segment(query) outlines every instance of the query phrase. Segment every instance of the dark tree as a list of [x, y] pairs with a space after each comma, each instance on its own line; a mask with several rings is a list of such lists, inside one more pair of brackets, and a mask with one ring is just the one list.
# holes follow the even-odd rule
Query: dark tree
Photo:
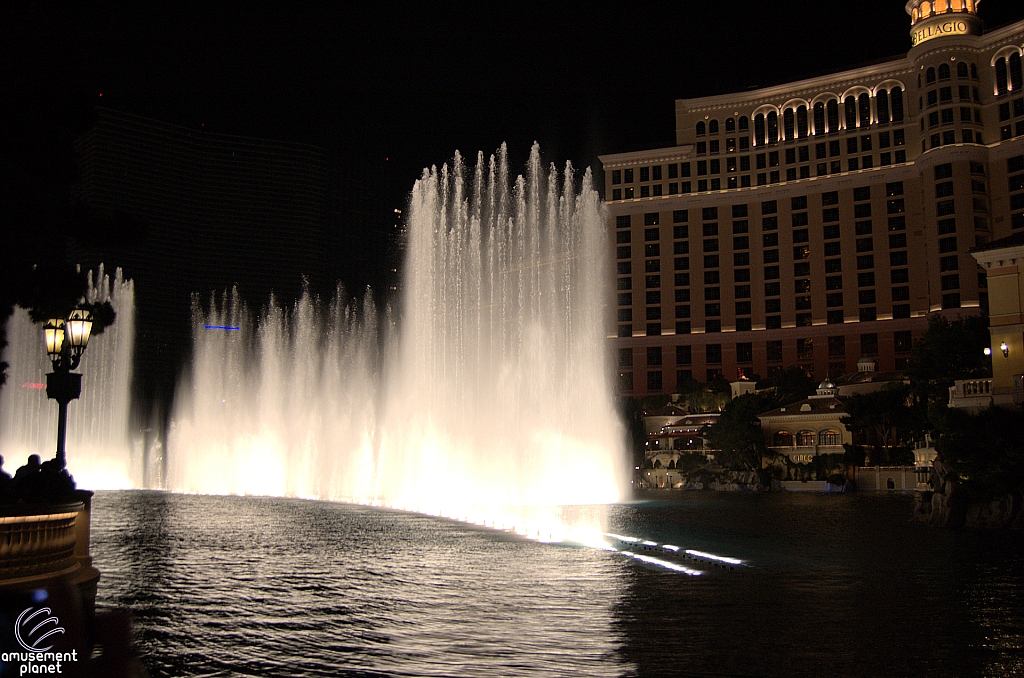
[[922, 435], [928, 424], [920, 414], [920, 408], [915, 407], [909, 386], [898, 384], [868, 393], [851, 396], [844, 404], [849, 417], [844, 422], [848, 429], [864, 442], [867, 456], [866, 463], [873, 465], [912, 463], [912, 455], [908, 461], [907, 456], [914, 439]]
[[954, 469], [961, 484], [971, 498], [977, 500], [987, 500], [1013, 492], [1024, 492], [1024, 438], [1020, 435], [1022, 418], [1021, 409], [990, 408], [973, 415], [956, 408], [936, 408], [936, 421], [940, 435], [936, 447], [939, 458]]
[[716, 459], [724, 467], [736, 470], [751, 470], [760, 468], [762, 455], [766, 452], [764, 438], [757, 415], [775, 408], [780, 405], [776, 393], [769, 391], [741, 395], [727, 403], [717, 422], [707, 430], [707, 439], [710, 447], [716, 450]]
[[958, 379], [991, 377], [991, 357], [984, 355], [984, 349], [989, 346], [988, 318], [984, 316], [968, 316], [952, 321], [934, 314], [929, 320], [928, 331], [914, 343], [906, 371], [911, 380], [915, 395], [918, 399], [939, 402], [944, 404], [948, 402], [948, 389]]

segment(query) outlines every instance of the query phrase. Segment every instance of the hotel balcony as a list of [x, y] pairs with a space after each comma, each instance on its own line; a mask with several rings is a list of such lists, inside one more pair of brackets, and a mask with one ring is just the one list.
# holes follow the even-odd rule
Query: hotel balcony
[[992, 389], [992, 378], [956, 380], [953, 386], [949, 388], [949, 406], [967, 410], [977, 411], [989, 407], [993, 404]]

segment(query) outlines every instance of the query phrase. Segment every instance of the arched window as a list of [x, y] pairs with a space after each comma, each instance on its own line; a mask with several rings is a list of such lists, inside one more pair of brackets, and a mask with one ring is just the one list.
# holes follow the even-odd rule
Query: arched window
[[838, 100], [834, 99], [830, 99], [827, 103], [826, 107], [827, 111], [827, 131], [830, 133], [838, 132], [840, 128], [839, 125], [839, 121]]
[[834, 429], [827, 429], [818, 433], [818, 444], [822, 446], [841, 446], [841, 435], [839, 431]]
[[1005, 94], [1008, 90], [1007, 69], [1006, 58], [1001, 58], [996, 61], [995, 67], [996, 75], [996, 84], [997, 94]]
[[826, 133], [825, 118], [825, 106], [823, 102], [819, 102], [814, 105], [814, 135], [822, 135]]
[[718, 121], [713, 119], [709, 123], [709, 134], [719, 134], [719, 125]]
[[979, 75], [977, 67], [977, 64], [973, 63], [971, 65], [971, 75], [972, 79], [976, 80], [980, 80]]
[[767, 141], [765, 123], [765, 117], [762, 113], [755, 116], [754, 123], [754, 127], [755, 145], [765, 145]]
[[938, 71], [938, 76], [940, 80], [949, 80], [951, 76], [951, 70], [949, 64], [944, 63], [939, 66]]
[[950, 9], [955, 12], [959, 12], [963, 11], [963, 0], [951, 0]]
[[921, 3], [919, 6], [921, 13], [921, 17], [925, 18], [932, 15], [932, 7], [931, 2], [927, 1]]
[[845, 125], [846, 129], [854, 129], [857, 125], [857, 114], [856, 101], [854, 97], [851, 95], [846, 97], [844, 101], [845, 115]]
[[795, 116], [792, 108], [786, 108], [783, 114], [783, 122], [784, 138], [787, 142], [795, 139]]
[[706, 125], [703, 121], [699, 121], [696, 126], [696, 131], [697, 135], [706, 135]]
[[1021, 55], [1014, 53], [1009, 57], [1010, 91], [1017, 91], [1021, 89], [1022, 85], [1022, 70]]
[[797, 110], [797, 134], [800, 139], [808, 137], [808, 112], [806, 106], [800, 105]]
[[749, 131], [749, 119], [745, 116], [741, 116], [739, 119], [739, 131], [744, 132]]
[[936, 82], [936, 72], [934, 68], [931, 67], [926, 70], [926, 84], [932, 84]]
[[779, 135], [778, 114], [774, 111], [770, 111], [767, 117], [768, 137], [768, 143], [773, 144], [777, 143], [779, 139]]
[[871, 125], [871, 114], [870, 95], [867, 93], [862, 93], [858, 99], [858, 103], [859, 123], [861, 127], [866, 127]]
[[903, 94], [901, 87], [894, 87], [891, 91], [890, 95], [891, 99], [891, 113], [892, 121], [896, 122], [900, 122], [904, 120]]
[[802, 430], [797, 433], [796, 442], [797, 447], [813, 447], [815, 444], [816, 435], [814, 431], [810, 430]]
[[778, 447], [793, 447], [794, 438], [792, 433], [787, 431], [779, 431], [774, 434], [773, 441], [773, 446]]
[[726, 119], [725, 124], [725, 132], [731, 132], [735, 131], [735, 119], [730, 117]]
[[969, 78], [969, 71], [967, 62], [961, 61], [957, 63], [957, 77], [960, 78], [965, 79]]
[[886, 123], [890, 122], [889, 101], [888, 91], [884, 90], [880, 90], [877, 94], [876, 98], [877, 102], [878, 119], [879, 123]]

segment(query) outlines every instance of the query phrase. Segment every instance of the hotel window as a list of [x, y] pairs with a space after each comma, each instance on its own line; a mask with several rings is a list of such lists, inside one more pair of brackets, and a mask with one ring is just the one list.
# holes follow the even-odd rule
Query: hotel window
[[889, 101], [888, 92], [884, 89], [879, 91], [876, 98], [877, 104], [879, 122], [884, 124], [890, 122]]
[[644, 237], [645, 241], [656, 241], [660, 240], [660, 228], [646, 228], [644, 232]]
[[651, 259], [649, 260], [645, 260], [645, 273], [655, 273], [660, 272], [660, 259]]
[[618, 367], [633, 367], [633, 348], [620, 348], [618, 351]]
[[826, 320], [827, 324], [844, 324], [844, 316], [842, 310], [829, 310], [826, 314]]
[[656, 257], [660, 256], [660, 243], [650, 243], [644, 245], [644, 257]]
[[841, 292], [826, 293], [826, 307], [842, 307], [844, 302], [843, 299], [843, 293]]
[[781, 362], [783, 359], [783, 349], [781, 340], [772, 340], [766, 342], [766, 357], [769, 362]]
[[873, 287], [875, 284], [875, 276], [873, 272], [863, 272], [857, 274], [858, 283], [858, 287]]
[[719, 267], [719, 255], [704, 255], [704, 268], [706, 269]]
[[[909, 269], [895, 269], [890, 272], [891, 284], [895, 285], [900, 284], [904, 284], [909, 282]], [[940, 266], [940, 270], [944, 270]]]
[[709, 134], [719, 134], [719, 124], [717, 120], [711, 120], [708, 126], [708, 130]]
[[856, 99], [851, 94], [844, 99], [845, 121], [846, 129], [854, 129], [857, 125], [857, 112]]
[[645, 278], [645, 287], [649, 289], [652, 288], [660, 288], [660, 275], [647, 275]]
[[753, 361], [753, 354], [752, 343], [748, 342], [740, 342], [736, 344], [737, 361], [743, 363], [749, 363]]
[[676, 365], [688, 365], [692, 364], [692, 345], [676, 345]]
[[685, 303], [690, 301], [690, 290], [686, 288], [674, 290], [675, 302], [680, 303]]
[[[704, 272], [704, 285], [718, 285], [721, 279], [719, 270], [709, 270]], [[719, 288], [705, 288], [706, 294], [710, 294], [712, 296], [705, 296], [705, 300], [721, 298]]]
[[720, 364], [722, 361], [722, 348], [721, 344], [706, 344], [706, 362], [710, 364]]
[[961, 299], [959, 293], [942, 294], [942, 308], [944, 309], [961, 308]]
[[658, 181], [662, 180], [662, 166], [657, 165], [651, 167], [652, 175], [652, 181]]
[[871, 123], [871, 114], [870, 95], [867, 93], [863, 93], [859, 96], [858, 101], [859, 125], [862, 127], [868, 127]]
[[826, 107], [827, 117], [827, 131], [830, 133], [834, 133], [840, 131], [839, 120], [839, 103], [837, 99], [830, 99], [827, 103]]
[[864, 356], [878, 356], [878, 335], [875, 333], [866, 333], [861, 335], [860, 340], [861, 348], [861, 354]]
[[846, 337], [842, 336], [837, 337], [828, 337], [828, 357], [846, 357]]
[[630, 306], [632, 303], [632, 292], [625, 292], [623, 293], [618, 293], [618, 306]]
[[842, 271], [842, 260], [838, 258], [836, 259], [826, 259], [825, 264], [825, 273], [838, 273]]
[[632, 322], [632, 309], [626, 308], [622, 308], [617, 310], [617, 318], [618, 322]]
[[[663, 389], [662, 381], [662, 371], [650, 371], [647, 373], [648, 383], [648, 391], [658, 391]], [[647, 335], [651, 335], [650, 331]]]
[[907, 247], [907, 239], [905, 233], [894, 233], [889, 236], [889, 245], [890, 249], [898, 249]]
[[734, 297], [738, 299], [745, 299], [750, 298], [751, 294], [751, 290], [750, 285], [736, 285], [734, 292]]
[[673, 254], [677, 255], [689, 253], [689, 245], [688, 241], [683, 240], [681, 241], [677, 241], [673, 243]]
[[[873, 251], [873, 239], [869, 237], [867, 238], [859, 238], [856, 242], [856, 250], [858, 253], [869, 252]], [[870, 268], [873, 266], [857, 266], [860, 268]]]
[[821, 102], [819, 102], [814, 105], [813, 111], [814, 129], [814, 135], [822, 135], [826, 133], [825, 118], [825, 105]]
[[772, 282], [768, 283], [765, 283], [765, 297], [775, 296], [779, 296], [781, 293], [781, 284], [778, 282]]
[[617, 290], [632, 290], [632, 278], [627, 277], [623, 278], [617, 278]]
[[[836, 239], [840, 237], [840, 224], [827, 224], [823, 226], [823, 236], [826, 240], [831, 239]], [[838, 256], [838, 254], [832, 255], [825, 254], [828, 256]]]
[[705, 135], [707, 130], [705, 122], [699, 121], [696, 125], [696, 135]]
[[675, 319], [687, 319], [691, 317], [690, 305], [676, 305], [675, 310]]
[[891, 295], [892, 301], [909, 301], [910, 297], [909, 287], [905, 286], [891, 287]]
[[[893, 122], [900, 122], [904, 120], [903, 92], [900, 87], [894, 87], [891, 91], [890, 95], [891, 99], [890, 105]], [[898, 133], [902, 133], [901, 129]]]

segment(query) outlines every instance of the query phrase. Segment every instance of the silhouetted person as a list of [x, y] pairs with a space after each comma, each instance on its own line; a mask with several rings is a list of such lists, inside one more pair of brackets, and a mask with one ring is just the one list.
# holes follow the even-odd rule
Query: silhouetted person
[[51, 459], [41, 464], [39, 490], [38, 496], [28, 500], [32, 503], [58, 503], [72, 500], [75, 487], [74, 481], [65, 469], [61, 468], [60, 462], [56, 459]]
[[34, 454], [29, 456], [25, 465], [18, 468], [7, 488], [7, 495], [16, 502], [25, 503], [32, 503], [32, 497], [38, 493], [41, 480], [40, 473], [40, 457]]
[[4, 460], [2, 456], [0, 456], [0, 496], [4, 493], [7, 487], [11, 483], [12, 478], [2, 467]]

